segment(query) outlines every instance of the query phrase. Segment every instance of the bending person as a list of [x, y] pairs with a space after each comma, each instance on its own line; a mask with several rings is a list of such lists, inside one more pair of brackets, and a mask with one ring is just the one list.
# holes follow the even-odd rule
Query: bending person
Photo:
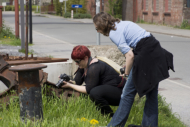
[[[89, 94], [92, 101], [94, 101], [100, 110], [101, 108], [101, 113], [104, 114], [108, 115], [111, 117], [113, 116], [113, 112], [109, 105], [118, 106], [119, 104], [122, 92], [123, 85], [125, 84], [126, 80], [126, 79], [120, 76], [119, 75], [114, 69], [106, 63], [97, 59], [96, 58], [92, 59], [90, 50], [85, 46], [80, 45], [75, 47], [74, 48], [70, 57], [75, 61], [78, 66], [78, 71], [77, 69], [76, 75], [74, 79], [77, 85], [72, 84], [67, 82], [63, 82], [66, 84], [61, 87], [65, 88], [68, 87], [85, 94]], [[79, 86], [84, 82], [85, 82], [86, 86]]]
[[100, 12], [94, 16], [93, 20], [96, 30], [100, 33], [106, 36], [109, 36], [112, 41], [124, 55], [126, 59], [126, 65], [125, 74], [122, 76], [128, 77], [127, 80], [126, 85], [124, 86], [119, 106], [112, 119], [108, 126], [119, 126], [123, 127], [127, 121], [136, 93], [138, 93], [140, 97], [146, 95], [146, 101], [143, 114], [142, 125], [145, 126], [158, 126], [158, 86], [159, 82], [169, 77], [168, 69], [172, 69], [174, 72], [173, 65], [173, 55], [169, 52], [162, 48], [158, 40], [156, 40], [154, 36], [134, 23], [129, 21], [121, 21], [104, 12]]

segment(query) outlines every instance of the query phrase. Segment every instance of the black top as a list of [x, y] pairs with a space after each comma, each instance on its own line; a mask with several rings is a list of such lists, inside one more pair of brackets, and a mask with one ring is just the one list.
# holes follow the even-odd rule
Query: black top
[[138, 42], [136, 47], [133, 51], [135, 56], [134, 58], [133, 69], [133, 79], [135, 86], [136, 89], [140, 97], [147, 94], [149, 92], [161, 81], [169, 77], [169, 73], [168, 70], [170, 69], [174, 71], [173, 61], [173, 57], [172, 53], [169, 52], [163, 48], [161, 46], [158, 40], [155, 39], [154, 36], [150, 35], [152, 36], [143, 39]]
[[106, 63], [102, 61], [98, 60], [98, 62], [93, 63], [89, 65], [90, 61], [91, 63], [92, 58], [89, 58], [86, 76], [85, 77], [84, 70], [85, 69], [78, 69], [76, 73], [76, 75], [74, 79], [77, 85], [81, 85], [84, 81], [86, 85], [86, 90], [88, 94], [90, 93], [91, 89], [97, 86], [102, 85], [107, 85], [118, 86], [122, 79], [119, 75], [111, 66]]

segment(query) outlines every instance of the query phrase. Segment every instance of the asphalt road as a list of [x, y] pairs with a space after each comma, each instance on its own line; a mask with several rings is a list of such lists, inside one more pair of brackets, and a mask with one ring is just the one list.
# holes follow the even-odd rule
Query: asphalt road
[[[62, 57], [70, 57], [70, 53], [74, 45], [96, 45], [96, 31], [92, 23], [86, 23], [70, 21], [66, 19], [57, 17], [58, 18], [51, 18], [40, 16], [35, 15], [33, 18], [33, 33], [35, 36], [34, 41], [36, 46], [33, 47], [37, 50], [42, 51], [42, 49], [40, 46], [44, 46], [44, 53], [45, 51], [54, 55], [61, 53]], [[162, 47], [174, 54], [174, 67], [176, 72], [174, 73], [170, 70], [170, 78], [160, 83], [160, 94], [166, 97], [166, 102], [171, 103], [173, 112], [177, 112], [181, 116], [182, 120], [190, 127], [190, 108], [189, 110], [190, 102], [190, 77], [189, 79], [190, 73], [190, 56], [189, 58], [190, 51], [189, 46], [190, 48], [190, 38], [179, 37], [175, 36], [160, 34], [152, 33], [160, 42]], [[3, 18], [9, 25], [14, 27], [14, 13], [3, 13]], [[113, 45], [109, 38], [101, 35], [101, 45]], [[40, 40], [42, 36], [47, 38], [47, 40]], [[40, 41], [43, 41], [43, 43], [36, 43]]]

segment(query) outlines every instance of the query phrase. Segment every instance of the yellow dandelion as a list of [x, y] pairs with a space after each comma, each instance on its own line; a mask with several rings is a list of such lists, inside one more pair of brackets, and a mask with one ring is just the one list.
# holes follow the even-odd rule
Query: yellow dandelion
[[97, 120], [93, 119], [90, 121], [90, 124], [96, 125], [94, 124], [99, 124], [99, 122]]
[[3, 37], [6, 38], [6, 36]]
[[1, 117], [0, 119], [2, 119]]
[[87, 119], [83, 117], [82, 116], [81, 121], [87, 121]]
[[9, 36], [9, 38], [10, 38], [10, 37]]

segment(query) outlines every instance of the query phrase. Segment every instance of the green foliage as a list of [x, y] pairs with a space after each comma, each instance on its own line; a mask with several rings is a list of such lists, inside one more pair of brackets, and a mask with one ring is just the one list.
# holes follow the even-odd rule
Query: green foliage
[[146, 23], [146, 22], [138, 17], [138, 21], [137, 19], [136, 23]]
[[14, 38], [14, 34], [11, 32], [13, 32], [10, 27], [4, 25], [4, 23], [3, 21], [2, 28], [0, 28], [0, 39], [4, 38], [7, 37], [5, 38], [11, 37], [9, 38]]
[[[15, 11], [15, 6], [13, 5], [9, 5], [5, 6], [5, 11]], [[36, 11], [37, 5], [32, 5], [32, 11]], [[24, 10], [26, 10], [26, 4], [24, 7]], [[20, 4], [19, 6], [19, 12], [20, 10]], [[39, 8], [39, 7], [38, 6], [38, 8]], [[3, 10], [4, 10], [4, 9], [3, 8]]]
[[[87, 6], [87, 0], [69, 0], [67, 1], [66, 2], [66, 11], [67, 13], [68, 12], [67, 14], [66, 12], [66, 15], [67, 17], [69, 12], [70, 13], [71, 13], [71, 11], [72, 9], [74, 13], [78, 12], [76, 13], [82, 13], [83, 14], [87, 13], [86, 4]], [[60, 14], [61, 9], [60, 11], [61, 7], [65, 18], [65, 3], [65, 2], [61, 3], [60, 4], [59, 0], [55, 0], [54, 2], [56, 14], [59, 15], [60, 15]], [[74, 4], [79, 4], [83, 6], [82, 8], [78, 8], [78, 9], [70, 7]]]
[[21, 45], [21, 40], [14, 37], [16, 36], [13, 34], [13, 32], [10, 27], [4, 25], [4, 24], [3, 22], [3, 26], [4, 27], [0, 28], [0, 41], [1, 39], [0, 44], [8, 45], [19, 46]]
[[73, 15], [73, 18], [78, 19], [88, 18], [92, 18], [90, 14], [85, 14], [77, 13]]
[[87, 1], [88, 0], [80, 0], [79, 5], [82, 5], [82, 8], [78, 8], [77, 12], [80, 13], [84, 14], [87, 13], [87, 7], [86, 9]]
[[71, 7], [73, 3], [74, 4], [79, 4], [79, 0], [68, 0], [66, 3], [67, 8], [67, 12], [71, 12], [72, 9], [74, 13], [75, 11], [76, 13], [76, 9]]
[[59, 0], [55, 0], [54, 3], [56, 14], [56, 15], [60, 15], [61, 9], [61, 2], [60, 4]]
[[183, 21], [180, 27], [182, 29], [190, 29], [190, 22], [189, 24], [188, 20], [183, 20]]
[[[8, 127], [41, 127], [92, 127], [105, 126], [109, 123], [111, 119], [107, 116], [102, 116], [100, 112], [96, 108], [94, 103], [90, 100], [88, 96], [81, 95], [80, 97], [76, 98], [71, 97], [68, 101], [63, 100], [65, 99], [59, 99], [54, 93], [53, 95], [55, 96], [48, 96], [44, 94], [42, 94], [43, 108], [43, 120], [41, 123], [37, 122], [33, 122], [28, 120], [25, 124], [20, 119], [20, 113], [19, 98], [17, 97], [12, 97], [10, 101], [10, 103], [8, 107], [3, 103], [1, 104], [0, 113], [0, 126], [2, 126], [6, 125]], [[177, 118], [176, 114], [172, 114], [170, 106], [165, 101], [165, 99], [160, 96], [158, 96], [159, 111], [159, 120], [158, 126], [161, 127], [185, 127], [185, 125]], [[142, 120], [144, 104], [145, 104], [145, 97], [140, 98], [136, 96], [127, 122], [125, 126], [126, 127], [130, 124], [140, 125]], [[98, 120], [98, 124], [93, 125], [89, 122], [93, 119]], [[115, 111], [117, 110], [117, 106], [112, 106], [111, 108]], [[42, 89], [42, 93], [47, 93], [43, 91], [46, 91], [46, 89]]]
[[7, 5], [6, 7], [5, 5], [5, 11], [15, 11], [15, 6], [11, 5]]
[[[33, 49], [28, 51], [28, 55], [34, 54], [34, 50]], [[25, 53], [25, 49], [19, 49], [19, 52]]]
[[117, 18], [121, 19], [122, 17], [122, 0], [108, 0], [108, 5], [107, 5], [109, 9], [107, 12], [109, 14], [115, 17], [116, 18]]
[[64, 18], [71, 18], [71, 13], [70, 12], [66, 12], [64, 15]]

